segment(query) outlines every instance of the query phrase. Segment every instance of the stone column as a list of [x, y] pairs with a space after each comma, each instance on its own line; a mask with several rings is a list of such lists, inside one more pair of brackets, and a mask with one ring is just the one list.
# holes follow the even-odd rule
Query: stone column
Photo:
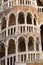
[[6, 36], [8, 36], [8, 26], [9, 22], [7, 18], [6, 27]]
[[18, 63], [18, 42], [16, 42], [16, 63]]
[[34, 32], [34, 17], [32, 15], [32, 20], [33, 30], [33, 34]]
[[16, 0], [16, 4], [18, 5], [18, 1], [20, 0]]
[[16, 33], [18, 33], [18, 16], [16, 14]]
[[34, 25], [34, 17], [32, 15], [32, 25]]
[[25, 17], [25, 32], [27, 32], [27, 25], [26, 27], [27, 23], [27, 18], [26, 13], [24, 19]]
[[26, 0], [24, 0], [24, 4], [26, 4]]
[[28, 62], [28, 44], [27, 39], [25, 45], [26, 43], [26, 62]]
[[35, 5], [37, 8], [37, 0], [34, 0]]
[[35, 37], [33, 44], [34, 42], [34, 46], [35, 58], [35, 62], [36, 60], [36, 39]]
[[8, 45], [5, 45], [5, 65], [7, 65], [7, 61], [8, 49]]
[[9, 6], [9, 0], [8, 1], [8, 8]]

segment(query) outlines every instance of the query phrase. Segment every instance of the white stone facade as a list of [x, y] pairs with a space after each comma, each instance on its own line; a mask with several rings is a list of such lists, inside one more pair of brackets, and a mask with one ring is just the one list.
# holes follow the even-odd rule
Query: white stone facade
[[2, 0], [2, 5], [0, 7], [0, 16], [1, 14], [0, 19], [0, 65], [26, 65], [26, 63], [32, 63], [36, 61], [40, 61], [43, 60], [43, 54], [41, 44], [41, 38], [40, 31], [40, 27], [43, 23], [42, 21], [42, 24], [40, 24], [38, 18], [38, 14], [36, 13], [41, 13], [42, 15], [43, 7], [38, 7], [37, 4], [36, 0], [9, 0], [4, 2], [4, 0]]

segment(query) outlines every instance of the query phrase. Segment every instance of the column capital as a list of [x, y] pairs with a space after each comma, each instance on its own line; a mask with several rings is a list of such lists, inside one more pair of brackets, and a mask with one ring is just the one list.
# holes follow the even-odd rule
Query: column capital
[[16, 19], [18, 19], [18, 15], [16, 13]]
[[5, 44], [4, 47], [7, 48], [8, 48], [8, 45]]
[[16, 45], [18, 45], [18, 41], [16, 41]]
[[7, 16], [7, 21], [9, 21], [9, 18]]
[[28, 40], [25, 40], [25, 43], [28, 44]]

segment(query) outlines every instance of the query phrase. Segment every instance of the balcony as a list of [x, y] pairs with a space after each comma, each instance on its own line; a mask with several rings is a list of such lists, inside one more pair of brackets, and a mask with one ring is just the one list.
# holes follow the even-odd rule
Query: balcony
[[43, 13], [43, 7], [42, 6], [38, 6], [38, 11], [39, 13]]
[[9, 36], [20, 34], [38, 34], [39, 33], [38, 30], [37, 26], [33, 25], [35, 26], [31, 25], [26, 24], [28, 25], [23, 24], [19, 24], [19, 25], [16, 26], [16, 25], [11, 26], [2, 30], [1, 29], [2, 38], [11, 37]]
[[14, 6], [26, 5], [29, 6], [35, 6], [36, 8], [36, 4], [34, 0], [33, 1], [31, 0], [21, 0], [23, 1], [19, 0], [16, 2], [16, 0], [10, 0], [5, 2], [4, 2], [0, 8], [0, 11], [10, 8]]
[[[38, 52], [34, 53], [36, 52], [28, 52], [28, 64], [29, 62], [33, 63], [33, 62], [38, 60], [39, 62], [40, 58], [40, 53]], [[16, 65], [20, 64], [18, 65], [26, 63], [26, 52], [19, 52], [18, 55], [18, 64]], [[7, 59], [8, 63], [7, 61], [8, 65], [12, 65], [10, 64], [14, 65], [16, 62], [15, 63], [16, 59], [15, 61], [16, 56], [14, 52], [13, 54], [11, 54], [7, 56]], [[0, 61], [2, 65], [5, 65], [5, 57], [1, 57], [3, 58], [0, 58]]]

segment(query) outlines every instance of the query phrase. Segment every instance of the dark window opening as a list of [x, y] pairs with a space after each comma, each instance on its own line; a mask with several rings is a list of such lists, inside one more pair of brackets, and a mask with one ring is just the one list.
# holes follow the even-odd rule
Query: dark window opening
[[43, 25], [41, 25], [40, 29], [41, 27], [41, 40], [42, 50], [43, 52]]
[[23, 52], [21, 51], [26, 51], [25, 43], [25, 39], [22, 37], [20, 37], [18, 41], [19, 42], [18, 49], [19, 53], [20, 51]]
[[17, 24], [16, 23], [16, 18], [14, 14], [12, 13], [9, 18], [9, 26]]
[[27, 13], [27, 24], [32, 24], [32, 17], [31, 13]]
[[24, 14], [25, 13], [20, 12], [18, 15], [18, 23], [20, 24], [24, 24], [25, 23]]

